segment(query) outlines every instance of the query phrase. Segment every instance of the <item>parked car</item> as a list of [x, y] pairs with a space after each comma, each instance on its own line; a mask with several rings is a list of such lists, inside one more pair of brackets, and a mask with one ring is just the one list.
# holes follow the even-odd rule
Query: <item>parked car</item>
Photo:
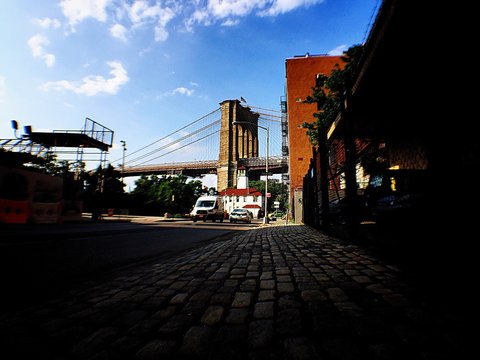
[[230, 214], [229, 218], [230, 222], [234, 223], [238, 222], [238, 221], [247, 223], [251, 223], [253, 216], [253, 215], [249, 210], [245, 209], [237, 208], [239, 209], [234, 209]]
[[414, 220], [423, 215], [425, 209], [428, 204], [428, 191], [430, 183], [429, 171], [417, 169], [415, 170], [384, 170], [377, 173], [371, 174], [367, 188], [365, 190], [363, 198], [367, 216], [378, 222], [383, 221], [389, 221]]
[[282, 218], [286, 215], [281, 211], [277, 210], [272, 213], [268, 214], [268, 216], [269, 220], [274, 221], [276, 221], [278, 219], [284, 219]]

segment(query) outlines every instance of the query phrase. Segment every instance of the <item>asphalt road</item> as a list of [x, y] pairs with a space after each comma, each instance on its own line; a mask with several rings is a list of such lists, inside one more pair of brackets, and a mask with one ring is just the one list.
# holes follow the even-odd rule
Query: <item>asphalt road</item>
[[3, 228], [0, 243], [0, 282], [2, 286], [1, 304], [8, 307], [17, 306], [24, 306], [66, 290], [77, 282], [108, 275], [108, 271], [120, 267], [135, 266], [147, 261], [171, 256], [209, 241], [220, 241], [231, 237], [236, 231], [247, 230], [258, 225], [219, 223], [193, 223], [189, 221], [182, 222], [146, 223], [112, 222], [53, 225], [32, 225]]

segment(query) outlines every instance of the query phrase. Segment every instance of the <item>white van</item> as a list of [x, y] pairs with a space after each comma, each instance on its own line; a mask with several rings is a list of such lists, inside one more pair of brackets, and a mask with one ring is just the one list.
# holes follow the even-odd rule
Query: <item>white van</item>
[[205, 221], [209, 219], [215, 222], [217, 219], [223, 222], [224, 216], [224, 207], [220, 196], [200, 196], [197, 200], [193, 210], [192, 209], [191, 216], [193, 221], [201, 220]]

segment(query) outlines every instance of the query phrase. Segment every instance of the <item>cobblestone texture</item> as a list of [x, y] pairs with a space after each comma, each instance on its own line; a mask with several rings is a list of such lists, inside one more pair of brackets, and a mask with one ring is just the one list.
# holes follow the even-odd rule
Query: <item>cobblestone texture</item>
[[463, 339], [459, 334], [462, 329], [458, 319], [445, 316], [436, 308], [415, 297], [415, 288], [403, 279], [402, 270], [393, 264], [384, 263], [358, 246], [347, 245], [306, 226], [269, 226], [238, 234], [230, 240], [209, 244], [174, 258], [132, 268], [125, 272], [117, 272], [112, 279], [81, 285], [67, 295], [21, 311], [4, 313], [0, 318], [0, 357], [6, 359], [26, 358], [67, 359], [289, 359], [439, 359], [462, 358]]

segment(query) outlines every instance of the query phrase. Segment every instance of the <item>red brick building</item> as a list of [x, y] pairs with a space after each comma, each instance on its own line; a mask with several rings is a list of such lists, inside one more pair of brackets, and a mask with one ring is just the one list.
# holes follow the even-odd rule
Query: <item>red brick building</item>
[[316, 75], [321, 74], [329, 75], [335, 66], [342, 63], [340, 56], [315, 55], [306, 54], [305, 56], [297, 56], [286, 59], [286, 84], [287, 102], [289, 147], [290, 199], [293, 205], [292, 210], [297, 223], [302, 221], [302, 212], [301, 198], [303, 183], [303, 178], [308, 170], [312, 154], [312, 146], [306, 134], [306, 130], [300, 126], [305, 122], [312, 122], [314, 119], [313, 114], [317, 111], [316, 104], [308, 104], [304, 102], [308, 95], [312, 95], [312, 89], [315, 85]]

